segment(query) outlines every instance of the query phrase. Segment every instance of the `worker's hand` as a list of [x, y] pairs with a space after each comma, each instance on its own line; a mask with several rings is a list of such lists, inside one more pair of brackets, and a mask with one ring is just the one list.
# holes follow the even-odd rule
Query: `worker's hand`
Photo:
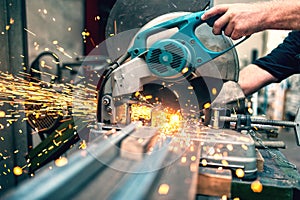
[[202, 16], [202, 20], [206, 20], [212, 17], [217, 15], [221, 15], [221, 17], [215, 21], [213, 28], [213, 34], [221, 34], [222, 30], [224, 31], [224, 34], [234, 39], [238, 39], [244, 36], [247, 36], [259, 31], [264, 30], [264, 23], [266, 18], [265, 15], [268, 14], [265, 7], [264, 8], [263, 3], [258, 4], [257, 2], [252, 4], [228, 4], [218, 5], [212, 8], [205, 12]]

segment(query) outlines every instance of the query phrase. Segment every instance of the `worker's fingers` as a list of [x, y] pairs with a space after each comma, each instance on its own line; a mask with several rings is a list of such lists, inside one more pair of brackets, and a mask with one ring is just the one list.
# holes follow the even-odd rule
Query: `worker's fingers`
[[237, 40], [245, 36], [248, 36], [250, 34], [240, 32], [236, 30], [233, 30], [230, 37], [234, 40]]
[[213, 28], [213, 33], [216, 34], [221, 34], [222, 30], [225, 30], [227, 25], [229, 22], [229, 15], [225, 14], [223, 15], [222, 15], [219, 19], [215, 21]]
[[243, 22], [237, 22], [231, 21], [230, 25], [227, 26], [232, 26], [232, 28], [230, 37], [235, 40], [239, 39], [245, 36], [251, 35], [251, 34], [250, 30], [251, 31], [250, 27], [247, 26], [247, 23], [242, 21]]
[[231, 37], [234, 29], [234, 25], [232, 23], [228, 23], [224, 29], [222, 30], [224, 30], [224, 34], [229, 37]]
[[219, 14], [219, 15], [223, 14], [228, 10], [228, 6], [224, 5], [220, 6], [216, 6], [206, 11], [201, 17], [202, 20], [204, 21], [214, 16]]

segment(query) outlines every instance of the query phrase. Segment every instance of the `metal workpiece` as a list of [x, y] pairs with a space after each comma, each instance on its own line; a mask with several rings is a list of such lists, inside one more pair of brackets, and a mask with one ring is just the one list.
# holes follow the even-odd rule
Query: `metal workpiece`
[[[122, 165], [123, 170], [118, 170], [114, 167], [108, 167], [97, 177], [85, 188], [76, 195], [75, 194], [74, 199], [83, 199], [92, 198], [100, 195], [104, 199], [161, 199], [165, 198], [170, 199], [194, 199], [197, 192], [196, 190], [197, 178], [197, 171], [199, 160], [199, 143], [195, 143], [183, 147], [181, 151], [177, 151], [183, 141], [169, 138], [165, 142], [161, 144], [159, 149], [154, 149], [152, 154], [145, 155], [143, 159], [138, 161], [127, 159], [123, 157], [119, 157], [112, 162], [110, 166], [118, 166]], [[109, 183], [106, 177], [109, 177]]]
[[[156, 179], [159, 174], [159, 169], [161, 169], [163, 165], [162, 164], [166, 157], [168, 152], [168, 148], [164, 147], [159, 156], [147, 156], [140, 165], [138, 165], [134, 171], [137, 173], [130, 174], [125, 177], [121, 182], [122, 187], [119, 188], [115, 191], [112, 194], [108, 199], [130, 199], [137, 200], [145, 198], [148, 195], [149, 191], [149, 186], [150, 186], [154, 183]], [[155, 170], [151, 170], [152, 166]], [[138, 190], [136, 189], [139, 188]]]
[[[169, 197], [173, 199], [177, 197], [181, 199], [194, 199], [199, 160], [198, 143], [191, 143], [173, 138], [164, 138], [155, 143], [151, 152], [146, 152], [142, 160], [137, 161], [123, 157], [120, 153], [121, 149], [120, 145], [128, 135], [134, 134], [138, 131], [142, 131], [146, 128], [140, 127], [136, 124], [131, 124], [118, 131], [104, 131], [95, 139], [91, 142], [85, 150], [80, 150], [69, 156], [67, 165], [59, 167], [55, 167], [51, 170], [46, 169], [38, 174], [31, 180], [21, 185], [2, 198], [7, 200], [19, 198], [26, 199], [64, 199], [68, 198], [77, 199], [97, 198], [110, 199], [156, 199], [160, 196]], [[151, 129], [150, 127], [145, 129]]]
[[[79, 151], [73, 154], [68, 160], [68, 164], [62, 167], [55, 167], [51, 170], [47, 170], [47, 169], [38, 175], [32, 180], [27, 181], [16, 188], [6, 195], [3, 199], [17, 199], [21, 197], [24, 199], [65, 199], [77, 193], [78, 190], [91, 180], [93, 176], [105, 169], [110, 162], [118, 156], [118, 145], [121, 140], [136, 129], [136, 124], [130, 124], [125, 128], [115, 137], [104, 139], [104, 134], [93, 141], [86, 150]], [[69, 184], [73, 185], [71, 188]]]

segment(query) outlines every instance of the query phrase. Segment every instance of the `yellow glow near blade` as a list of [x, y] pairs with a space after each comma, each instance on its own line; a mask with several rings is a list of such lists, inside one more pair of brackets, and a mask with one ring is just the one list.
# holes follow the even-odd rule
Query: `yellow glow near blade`
[[237, 177], [239, 178], [243, 178], [245, 174], [243, 169], [240, 169], [240, 168], [235, 171], [237, 172], [235, 172]]
[[69, 160], [65, 157], [61, 157], [55, 160], [55, 165], [58, 167], [62, 167], [66, 165], [67, 165], [68, 161]]
[[4, 116], [6, 115], [4, 111], [0, 111], [0, 115], [1, 119], [2, 117], [6, 117]]
[[210, 108], [211, 104], [210, 103], [206, 103], [205, 105], [204, 103], [204, 108], [206, 109]]
[[21, 167], [17, 166], [13, 168], [13, 171], [14, 175], [18, 176], [22, 175], [23, 171]]
[[184, 74], [188, 72], [190, 70], [188, 69], [190, 68], [187, 67], [183, 68], [181, 72], [183, 73], [181, 74]]
[[167, 195], [169, 193], [170, 187], [168, 184], [162, 184], [159, 186], [158, 193], [161, 195]]
[[253, 192], [258, 193], [262, 192], [263, 188], [263, 186], [259, 180], [256, 180], [251, 183], [251, 188]]

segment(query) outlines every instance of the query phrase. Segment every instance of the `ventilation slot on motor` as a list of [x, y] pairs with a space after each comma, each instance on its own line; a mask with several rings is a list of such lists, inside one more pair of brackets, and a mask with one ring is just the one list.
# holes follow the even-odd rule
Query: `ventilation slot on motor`
[[172, 54], [173, 58], [173, 60], [170, 64], [170, 66], [174, 69], [179, 68], [182, 64], [183, 60], [182, 59], [184, 55], [184, 54], [181, 48], [176, 46], [172, 44], [169, 44], [165, 46], [165, 49]]
[[160, 73], [164, 73], [168, 71], [167, 67], [165, 65], [161, 64], [159, 58], [162, 53], [162, 50], [160, 49], [155, 49], [151, 52], [151, 56], [148, 62], [149, 62], [151, 68], [154, 70], [158, 71]]

